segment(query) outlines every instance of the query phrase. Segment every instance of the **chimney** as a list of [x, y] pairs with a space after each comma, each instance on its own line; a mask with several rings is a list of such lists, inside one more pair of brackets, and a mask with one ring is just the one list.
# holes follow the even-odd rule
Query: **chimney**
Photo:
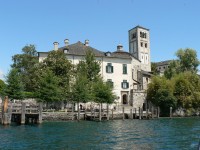
[[58, 49], [58, 47], [59, 43], [57, 42], [52, 43], [54, 44], [54, 50], [57, 51]]
[[118, 44], [117, 49], [117, 51], [123, 51], [123, 46], [120, 44]]
[[69, 39], [65, 39], [64, 41], [66, 48], [69, 44]]
[[85, 46], [89, 46], [89, 40], [85, 40]]

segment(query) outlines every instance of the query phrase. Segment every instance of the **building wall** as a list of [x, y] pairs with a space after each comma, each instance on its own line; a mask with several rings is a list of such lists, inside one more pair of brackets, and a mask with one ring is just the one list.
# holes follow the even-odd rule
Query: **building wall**
[[[151, 71], [150, 50], [150, 37], [149, 30], [143, 28], [137, 27], [130, 30], [129, 31], [129, 52], [136, 58], [141, 61], [141, 69], [147, 71]], [[141, 36], [141, 34], [144, 35], [146, 36]]]

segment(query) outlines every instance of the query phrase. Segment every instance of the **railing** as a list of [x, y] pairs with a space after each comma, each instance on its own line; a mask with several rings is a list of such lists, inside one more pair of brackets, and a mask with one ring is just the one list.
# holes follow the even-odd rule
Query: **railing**
[[[39, 106], [37, 105], [29, 105], [25, 106], [25, 113], [28, 114], [38, 114], [39, 112]], [[12, 112], [13, 113], [18, 113], [18, 114], [22, 113], [22, 104], [12, 103], [14, 104], [10, 105]]]

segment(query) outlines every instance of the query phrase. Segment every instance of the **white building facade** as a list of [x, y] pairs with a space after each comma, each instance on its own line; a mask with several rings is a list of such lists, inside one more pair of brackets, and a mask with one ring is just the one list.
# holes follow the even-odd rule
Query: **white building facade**
[[[101, 75], [105, 81], [112, 82], [113, 86], [113, 91], [118, 98], [114, 101], [119, 105], [124, 105], [131, 106], [134, 108], [143, 107], [146, 102], [146, 92], [147, 86], [150, 81], [151, 73], [150, 75], [151, 70], [150, 53], [150, 45], [149, 30], [139, 26], [137, 26], [129, 31], [129, 52], [124, 51], [122, 45], [118, 45], [116, 51], [112, 52], [106, 52], [98, 50], [89, 46], [89, 40], [85, 40], [85, 43], [78, 42], [73, 44], [69, 44], [69, 39], [64, 40], [65, 46], [60, 48], [58, 42], [54, 42], [54, 50], [59, 50], [63, 51], [68, 59], [73, 64], [78, 64], [80, 60], [83, 60], [85, 56], [87, 50], [91, 50], [95, 54], [95, 58], [101, 63]], [[49, 52], [39, 52], [38, 55], [40, 62], [44, 60], [47, 56]]]

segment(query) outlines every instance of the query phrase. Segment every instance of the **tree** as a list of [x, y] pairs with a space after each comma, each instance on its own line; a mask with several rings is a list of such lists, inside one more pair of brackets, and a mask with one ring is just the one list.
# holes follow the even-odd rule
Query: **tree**
[[159, 72], [158, 72], [156, 63], [153, 63], [152, 61], [151, 66], [151, 70], [154, 75], [158, 75]]
[[165, 70], [164, 75], [167, 79], [170, 79], [177, 74], [180, 73], [180, 62], [176, 60], [174, 60], [170, 62], [169, 67]]
[[7, 84], [6, 93], [11, 99], [18, 99], [22, 100], [24, 97], [24, 92], [23, 94], [24, 88], [22, 81], [22, 77], [21, 74], [20, 74], [18, 69], [13, 68], [13, 70], [12, 68], [7, 76], [7, 81], [6, 79]]
[[110, 104], [114, 102], [115, 96], [112, 91], [112, 89], [110, 85], [108, 84], [110, 83], [103, 82], [103, 80], [104, 79], [100, 78], [96, 81], [98, 82], [93, 83], [93, 91], [95, 99], [96, 102], [99, 103], [106, 103]]
[[59, 78], [55, 76], [53, 72], [48, 68], [46, 69], [41, 72], [41, 76], [39, 78], [39, 85], [36, 91], [36, 96], [40, 101], [49, 102], [60, 101], [62, 96], [61, 90], [59, 86]]
[[7, 95], [5, 93], [6, 85], [3, 80], [0, 79], [0, 96], [2, 99]]
[[[95, 59], [95, 55], [94, 54], [91, 50], [87, 50], [86, 52], [85, 61], [84, 59], [85, 65], [85, 69], [87, 77], [89, 80], [90, 81], [94, 81], [98, 79], [100, 75], [99, 72], [100, 74], [100, 62]], [[82, 69], [84, 69], [83, 67]]]
[[170, 107], [173, 107], [171, 108], [176, 109], [177, 103], [177, 101], [175, 97], [174, 98], [172, 91], [171, 93], [169, 89], [159, 89], [156, 94], [155, 96], [157, 103], [157, 104], [160, 108], [162, 117], [163, 116], [168, 116], [170, 112]]
[[33, 79], [34, 79], [34, 75], [35, 69], [34, 67], [38, 62], [37, 52], [35, 46], [30, 44], [31, 45], [26, 45], [26, 46], [22, 48], [22, 54], [19, 54], [15, 55], [12, 57], [13, 63], [11, 66], [13, 68], [14, 68], [18, 69], [23, 79], [22, 81], [24, 85], [24, 90], [28, 92], [33, 92], [34, 90], [33, 88], [35, 83]]
[[62, 92], [62, 96], [63, 100], [66, 100], [69, 94], [69, 89], [70, 81], [72, 77], [73, 73], [72, 71], [73, 67], [71, 63], [66, 57], [66, 55], [61, 51], [51, 51], [48, 55], [46, 59], [42, 62], [40, 66], [41, 66], [40, 69], [44, 70], [42, 69], [48, 68], [54, 73], [57, 78], [59, 78], [59, 86]]
[[176, 57], [177, 55], [179, 62], [180, 60], [180, 68], [182, 72], [186, 71], [190, 71], [196, 73], [197, 73], [198, 69], [199, 61], [197, 57], [197, 54], [195, 50], [188, 48], [184, 49], [179, 49], [176, 53]]
[[175, 96], [174, 98], [173, 91], [173, 84], [168, 80], [164, 77], [162, 77], [154, 76], [151, 81], [152, 82], [148, 85], [147, 94], [147, 100], [153, 103], [155, 106], [160, 107], [162, 117], [163, 116], [168, 116], [170, 107], [173, 107], [173, 109], [176, 109], [177, 104], [177, 100]]

